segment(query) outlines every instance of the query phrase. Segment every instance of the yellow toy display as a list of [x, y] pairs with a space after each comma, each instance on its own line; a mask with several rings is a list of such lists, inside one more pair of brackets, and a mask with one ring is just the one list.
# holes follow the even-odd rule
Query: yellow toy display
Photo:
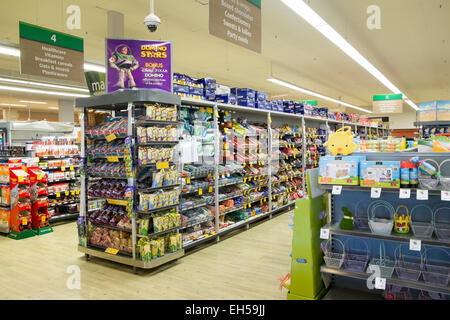
[[329, 150], [332, 155], [336, 156], [339, 154], [346, 156], [355, 152], [358, 146], [353, 141], [354, 134], [353, 136], [350, 126], [345, 126], [329, 137], [328, 141], [324, 144]]

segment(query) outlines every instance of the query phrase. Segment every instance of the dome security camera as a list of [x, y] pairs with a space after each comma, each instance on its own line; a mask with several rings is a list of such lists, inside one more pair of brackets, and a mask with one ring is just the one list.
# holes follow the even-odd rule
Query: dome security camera
[[154, 10], [154, 0], [150, 0], [150, 14], [144, 19], [144, 23], [147, 27], [150, 32], [156, 32], [158, 28], [161, 23], [161, 21], [159, 17], [155, 15]]

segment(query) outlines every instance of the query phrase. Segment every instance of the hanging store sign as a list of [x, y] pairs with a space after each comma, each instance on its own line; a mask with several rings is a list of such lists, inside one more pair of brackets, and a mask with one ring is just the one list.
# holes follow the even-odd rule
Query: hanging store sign
[[105, 73], [93, 71], [88, 71], [90, 72], [85, 72], [85, 76], [87, 85], [90, 92], [91, 96], [96, 96], [106, 94], [106, 77]]
[[262, 26], [261, 11], [261, 0], [209, 0], [209, 33], [217, 37], [259, 53], [261, 53]]
[[318, 105], [318, 101], [316, 100], [312, 100], [314, 101], [298, 101], [298, 103], [302, 103], [311, 105], [312, 106], [316, 106]]
[[77, 82], [84, 83], [84, 42], [82, 38], [77, 37], [26, 23], [19, 21], [20, 47], [20, 59], [21, 73], [30, 75]]
[[172, 44], [168, 41], [155, 41], [135, 40], [113, 39], [106, 39], [107, 91], [109, 93], [122, 89], [151, 89], [160, 90], [172, 93], [173, 74], [172, 63]]
[[373, 98], [373, 112], [377, 114], [401, 113], [403, 112], [403, 94], [392, 94], [390, 95], [375, 95]]

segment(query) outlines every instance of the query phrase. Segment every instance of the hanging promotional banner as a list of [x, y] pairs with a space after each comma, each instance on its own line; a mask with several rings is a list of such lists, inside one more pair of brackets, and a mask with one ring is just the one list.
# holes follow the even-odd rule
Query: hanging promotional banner
[[261, 53], [262, 31], [261, 4], [261, 0], [209, 0], [209, 33], [217, 37], [259, 53]]
[[387, 95], [375, 95], [373, 98], [373, 112], [377, 114], [399, 113], [403, 113], [403, 94], [389, 94]]
[[127, 39], [106, 39], [107, 92], [111, 93], [121, 89], [153, 89], [160, 90], [172, 93], [173, 76], [172, 61], [172, 46], [171, 42], [167, 41], [125, 40]]
[[20, 70], [21, 74], [25, 74], [63, 80], [78, 82], [83, 83], [84, 61], [84, 44], [83, 39], [63, 33], [22, 22], [19, 22], [20, 46]]

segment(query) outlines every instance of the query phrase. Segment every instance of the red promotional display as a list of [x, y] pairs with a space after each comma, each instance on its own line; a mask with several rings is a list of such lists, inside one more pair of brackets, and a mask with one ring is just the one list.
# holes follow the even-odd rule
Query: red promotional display
[[11, 230], [9, 237], [17, 240], [31, 237], [35, 235], [32, 229], [31, 204], [30, 175], [25, 171], [26, 167], [22, 165], [21, 159], [14, 160], [14, 159], [9, 160], [10, 182], [10, 194], [11, 212], [10, 223]]
[[31, 211], [32, 219], [32, 227], [37, 235], [41, 235], [53, 232], [53, 230], [49, 224], [49, 217], [48, 208], [49, 204], [48, 195], [48, 190], [47, 186], [48, 180], [47, 174], [37, 167], [28, 167], [27, 170], [30, 176], [30, 183], [31, 197], [32, 207]]

